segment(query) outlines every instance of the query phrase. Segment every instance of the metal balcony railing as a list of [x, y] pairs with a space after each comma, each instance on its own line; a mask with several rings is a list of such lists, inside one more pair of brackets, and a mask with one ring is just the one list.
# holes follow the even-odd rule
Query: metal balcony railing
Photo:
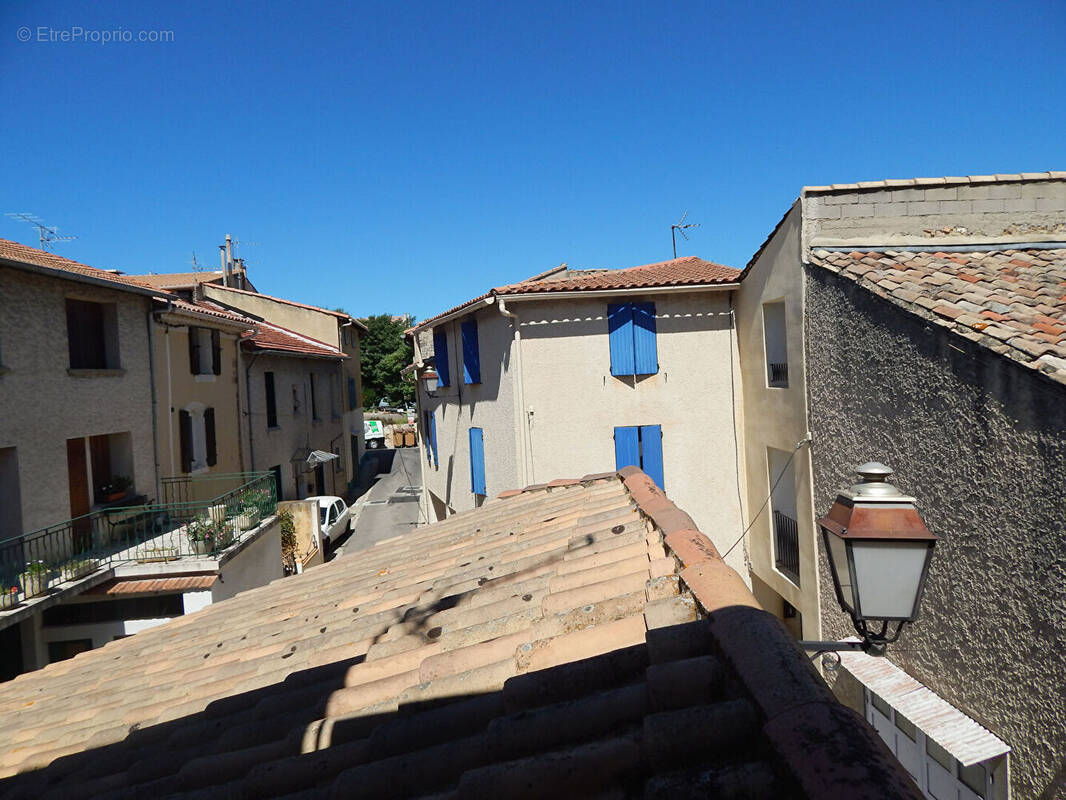
[[799, 566], [798, 526], [795, 520], [779, 511], [774, 510], [773, 515], [775, 566], [798, 586], [800, 583]]
[[788, 376], [788, 362], [778, 363], [768, 362], [768, 371], [769, 385], [772, 387], [787, 387], [789, 383]]
[[0, 541], [0, 611], [23, 600], [49, 593], [50, 588], [115, 564], [131, 562], [163, 562], [192, 557], [212, 557], [238, 541], [277, 510], [276, 484], [272, 472], [256, 472], [185, 478], [166, 478], [163, 482], [164, 503], [103, 509], [41, 529]]

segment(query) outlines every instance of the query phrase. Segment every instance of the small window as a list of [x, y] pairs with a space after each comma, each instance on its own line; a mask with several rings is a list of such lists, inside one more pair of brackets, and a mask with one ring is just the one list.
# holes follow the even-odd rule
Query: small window
[[658, 370], [655, 313], [654, 303], [629, 302], [608, 305], [608, 323], [611, 375], [624, 376], [656, 374]]
[[315, 381], [315, 377], [314, 373], [309, 373], [310, 395], [310, 403], [312, 419], [318, 421], [319, 417], [316, 399]]
[[219, 375], [221, 371], [221, 356], [220, 335], [219, 331], [194, 326], [190, 326], [188, 330], [190, 373], [194, 375]]
[[200, 404], [194, 403], [179, 412], [179, 431], [182, 466], [183, 472], [188, 473], [213, 466], [217, 463], [217, 446], [215, 420], [215, 412], [213, 408], [205, 408]]
[[357, 402], [356, 379], [350, 376], [347, 378], [348, 398], [348, 404], [349, 410], [355, 410], [357, 407]]
[[265, 395], [267, 426], [269, 428], [278, 428], [277, 409], [276, 402], [274, 373], [271, 371], [264, 372]]
[[787, 388], [789, 384], [789, 375], [787, 349], [787, 335], [784, 301], [763, 304], [763, 316], [765, 347], [765, 352], [767, 363], [767, 386], [774, 388]]
[[483, 429], [473, 426], [469, 431], [470, 467], [471, 471], [471, 490], [474, 495], [486, 496], [486, 482], [484, 448]]
[[0, 516], [0, 540], [20, 535], [22, 531], [21, 511], [22, 507], [20, 489], [17, 447], [2, 447], [0, 451], [0, 508], [4, 509]]
[[448, 344], [446, 331], [442, 329], [434, 329], [433, 336], [434, 358], [434, 367], [438, 377], [438, 387], [446, 387], [450, 385], [450, 375], [448, 355]]
[[332, 372], [329, 376], [330, 402], [331, 419], [338, 419], [340, 414], [339, 376]]
[[614, 430], [614, 439], [617, 470], [627, 466], [636, 466], [642, 469], [657, 485], [660, 489], [664, 489], [664, 475], [661, 426], [657, 425], [617, 427]]
[[66, 299], [66, 311], [70, 369], [119, 369], [117, 318], [116, 306], [112, 303], [101, 303], [72, 299]]

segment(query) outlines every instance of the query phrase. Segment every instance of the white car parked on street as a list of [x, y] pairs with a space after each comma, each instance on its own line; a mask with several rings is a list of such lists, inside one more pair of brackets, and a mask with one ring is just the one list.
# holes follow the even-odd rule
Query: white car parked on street
[[329, 547], [345, 535], [350, 530], [350, 510], [341, 498], [334, 496], [315, 496], [306, 499], [317, 502], [319, 510], [319, 525], [323, 549], [328, 553]]

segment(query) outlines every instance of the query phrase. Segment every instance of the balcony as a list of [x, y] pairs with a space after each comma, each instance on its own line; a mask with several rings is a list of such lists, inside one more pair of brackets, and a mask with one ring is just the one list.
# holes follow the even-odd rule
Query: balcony
[[775, 567], [799, 587], [800, 584], [799, 567], [798, 527], [796, 520], [775, 509], [773, 516]]
[[270, 471], [163, 479], [164, 503], [102, 507], [88, 514], [12, 538], [0, 540], [0, 612], [27, 600], [47, 595], [59, 587], [112, 567], [129, 563], [163, 563], [185, 559], [213, 559], [237, 545], [259, 527], [261, 521], [276, 514], [277, 504], [274, 475]]

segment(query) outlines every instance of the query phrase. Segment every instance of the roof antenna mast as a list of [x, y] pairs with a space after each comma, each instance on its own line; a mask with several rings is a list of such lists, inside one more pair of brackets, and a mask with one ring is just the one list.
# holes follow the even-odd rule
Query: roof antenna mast
[[685, 231], [686, 229], [699, 227], [699, 223], [691, 223], [685, 224], [685, 220], [688, 212], [685, 211], [677, 224], [671, 224], [671, 232], [673, 248], [673, 258], [677, 259], [676, 246], [676, 233], [680, 233], [687, 242], [689, 238]]
[[51, 251], [53, 243], [77, 239], [77, 236], [60, 236], [58, 233], [58, 228], [45, 225], [41, 219], [35, 215], [27, 213], [7, 213], [6, 216], [26, 222], [37, 228], [39, 237], [40, 249], [46, 251]]

